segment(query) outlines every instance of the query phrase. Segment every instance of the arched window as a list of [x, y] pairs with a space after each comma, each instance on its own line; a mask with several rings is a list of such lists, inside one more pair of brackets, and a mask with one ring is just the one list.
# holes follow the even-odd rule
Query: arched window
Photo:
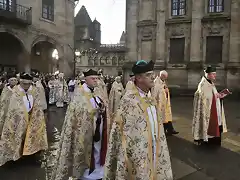
[[102, 58], [101, 56], [100, 61], [100, 65], [105, 65], [105, 62], [103, 61], [105, 61], [103, 56]]
[[112, 59], [112, 65], [117, 65], [118, 64], [117, 61], [117, 57], [113, 56]]
[[52, 21], [54, 21], [54, 0], [42, 0], [42, 18]]
[[118, 64], [121, 65], [123, 65], [125, 60], [125, 57], [124, 56], [120, 56], [118, 60]]
[[106, 64], [109, 65], [111, 64], [110, 57], [108, 55], [106, 58]]

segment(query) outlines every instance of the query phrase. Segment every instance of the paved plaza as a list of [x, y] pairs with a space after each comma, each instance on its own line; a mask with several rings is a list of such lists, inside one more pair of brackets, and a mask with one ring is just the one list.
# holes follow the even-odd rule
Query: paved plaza
[[[175, 97], [177, 98], [172, 98], [172, 105], [174, 124], [175, 128], [180, 132], [177, 136], [168, 137], [168, 141], [171, 157], [174, 176], [174, 180], [239, 180], [240, 158], [240, 108], [239, 110], [240, 101], [227, 99], [224, 103], [227, 122], [229, 132], [224, 135], [222, 148], [216, 149], [209, 149], [197, 146], [193, 144], [191, 132], [192, 114], [192, 106], [193, 98], [189, 97], [181, 98]], [[20, 161], [11, 166], [4, 166], [0, 168], [0, 180], [49, 180], [49, 175], [54, 164], [49, 159], [41, 167], [36, 165], [28, 164], [24, 162]], [[51, 107], [49, 111], [48, 131], [50, 146], [50, 152], [44, 155], [48, 156], [56, 153], [56, 141], [58, 141], [65, 113], [63, 109], [58, 109], [55, 107]], [[47, 170], [49, 173], [46, 173], [46, 168]]]

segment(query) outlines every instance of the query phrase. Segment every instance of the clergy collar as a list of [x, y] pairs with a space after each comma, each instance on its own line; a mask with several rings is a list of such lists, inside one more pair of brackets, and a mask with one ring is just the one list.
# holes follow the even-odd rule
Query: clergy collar
[[212, 81], [210, 80], [205, 76], [204, 76], [207, 81], [211, 84], [212, 84]]
[[32, 86], [31, 84], [27, 91], [25, 91], [19, 84], [18, 86], [19, 90], [25, 93], [28, 92], [30, 92], [32, 90]]
[[94, 91], [94, 88], [87, 87], [89, 86], [85, 83], [83, 85], [83, 88], [85, 92], [89, 92], [90, 93]]
[[141, 97], [148, 97], [148, 93], [145, 92], [138, 87], [136, 86], [139, 93]]
[[159, 77], [160, 81], [164, 83], [166, 81], [162, 79], [161, 78], [161, 77]]
[[14, 86], [12, 89], [10, 85], [8, 85], [7, 88], [11, 91], [13, 91]]

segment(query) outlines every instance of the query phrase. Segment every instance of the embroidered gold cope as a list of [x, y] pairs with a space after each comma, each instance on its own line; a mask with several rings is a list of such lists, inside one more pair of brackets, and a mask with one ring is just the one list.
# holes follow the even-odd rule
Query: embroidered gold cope
[[56, 95], [56, 106], [59, 107], [63, 107], [64, 105], [64, 101], [65, 103], [69, 102], [68, 87], [68, 86], [65, 80], [63, 79], [64, 80], [57, 79], [55, 83], [55, 85], [56, 91], [55, 89]]
[[9, 86], [5, 86], [3, 89], [2, 93], [0, 97], [0, 136], [1, 138], [2, 130], [2, 129], [4, 125], [6, 117], [9, 104], [9, 101], [12, 94], [13, 89]]
[[128, 90], [132, 90], [134, 87], [134, 82], [132, 81], [128, 81], [125, 88], [125, 94]]
[[[94, 132], [96, 125], [94, 121], [97, 111], [92, 105], [90, 100], [93, 96], [91, 92], [85, 91], [82, 85], [75, 88], [73, 100], [70, 102], [65, 118], [62, 130], [61, 139], [59, 147], [60, 148], [57, 157], [54, 170], [53, 169], [52, 179], [57, 180], [66, 180], [70, 177], [75, 178], [81, 178], [86, 172], [86, 170], [90, 168], [91, 157], [92, 151], [92, 144]], [[98, 96], [95, 92], [94, 97]]]
[[[159, 113], [161, 113], [163, 118], [163, 123], [167, 123], [172, 121], [171, 100], [170, 102], [170, 93], [167, 87], [167, 84], [158, 77], [157, 77], [154, 82], [154, 88], [153, 86], [151, 93], [152, 91], [152, 96], [156, 99], [157, 103], [157, 108], [158, 106]], [[166, 94], [166, 90], [167, 88], [167, 92]]]
[[38, 89], [40, 98], [41, 105], [43, 110], [46, 110], [47, 108], [47, 104], [46, 99], [45, 90], [40, 80], [36, 82], [36, 88]]
[[116, 113], [115, 119], [114, 119], [110, 135], [105, 167], [104, 180], [111, 180], [115, 179], [120, 180], [134, 180], [138, 179], [149, 180], [172, 180], [173, 178], [168, 148], [161, 118], [161, 115], [154, 111], [150, 113], [155, 113], [155, 123], [151, 122], [154, 118], [153, 116], [151, 117], [147, 108], [154, 106], [156, 111], [156, 102], [150, 97], [142, 97], [144, 93], [139, 92], [135, 86], [130, 90], [128, 90], [121, 100], [119, 107]]
[[0, 166], [4, 164], [8, 161], [14, 160], [14, 161], [18, 160], [21, 156], [34, 154], [42, 150], [46, 150], [48, 147], [46, 128], [46, 125], [43, 112], [41, 106], [39, 94], [35, 87], [31, 87], [31, 90], [28, 91], [27, 94], [32, 97], [32, 102], [31, 107], [27, 108], [26, 104], [24, 101], [26, 94], [21, 90], [20, 85], [15, 86], [12, 92], [12, 95], [9, 100], [9, 104], [8, 109], [6, 112], [5, 121], [3, 126], [2, 131], [0, 142]]
[[121, 98], [123, 96], [124, 90], [123, 86], [121, 82], [119, 83], [115, 81], [112, 86], [109, 96], [109, 110], [111, 115], [111, 119], [113, 118], [114, 114], [117, 110], [118, 109]]
[[[208, 141], [209, 136], [208, 135], [208, 129], [211, 111], [211, 109], [213, 94], [215, 95], [218, 93], [214, 84], [209, 83], [205, 77], [202, 77], [202, 78], [198, 86], [198, 88], [194, 96], [194, 101], [193, 105], [194, 107], [194, 111], [192, 127], [192, 131], [194, 139], [195, 140], [199, 140], [201, 139], [205, 141]], [[219, 98], [217, 98], [217, 106], [218, 120], [220, 120], [219, 125], [220, 123], [223, 127], [223, 132], [227, 132], [227, 129], [223, 104], [223, 102], [221, 106]]]

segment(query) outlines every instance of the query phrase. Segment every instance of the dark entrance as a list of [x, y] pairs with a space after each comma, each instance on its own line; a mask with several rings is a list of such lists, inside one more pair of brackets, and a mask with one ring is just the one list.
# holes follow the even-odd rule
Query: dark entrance
[[20, 55], [22, 54], [23, 50], [22, 44], [16, 37], [9, 33], [5, 32], [0, 32], [0, 40], [1, 38], [0, 45], [0, 71], [5, 71], [18, 70], [20, 69], [19, 65], [20, 65], [19, 59], [20, 61]]
[[46, 41], [41, 41], [34, 45], [31, 52], [31, 66], [32, 70], [41, 72], [46, 73], [51, 73], [53, 70], [55, 66], [55, 62], [52, 57], [52, 54], [55, 48], [55, 45]]

